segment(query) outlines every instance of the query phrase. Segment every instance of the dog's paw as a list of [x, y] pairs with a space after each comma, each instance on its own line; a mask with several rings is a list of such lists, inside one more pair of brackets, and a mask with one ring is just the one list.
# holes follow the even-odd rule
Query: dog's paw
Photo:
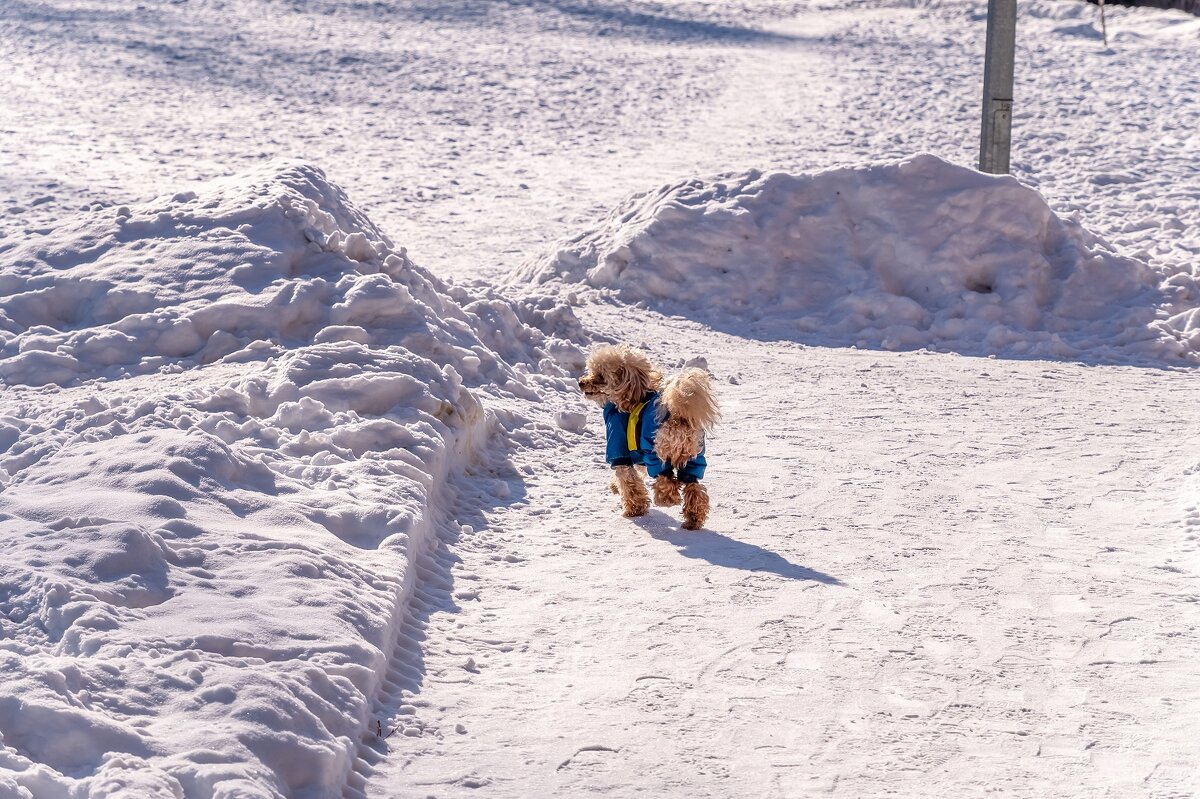
[[683, 529], [696, 530], [704, 526], [710, 512], [710, 500], [706, 489], [699, 481], [683, 486], [683, 504], [682, 513], [684, 518]]
[[640, 502], [636, 503], [630, 503], [624, 506], [623, 515], [628, 518], [632, 518], [642, 516], [647, 514], [650, 508], [649, 502]]

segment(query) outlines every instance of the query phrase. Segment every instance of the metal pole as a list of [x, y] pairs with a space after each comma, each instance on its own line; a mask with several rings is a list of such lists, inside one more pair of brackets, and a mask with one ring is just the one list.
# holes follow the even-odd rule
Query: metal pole
[[983, 112], [979, 165], [980, 171], [996, 174], [1008, 174], [1010, 163], [1011, 129], [1016, 17], [1016, 0], [989, 0], [984, 77]]

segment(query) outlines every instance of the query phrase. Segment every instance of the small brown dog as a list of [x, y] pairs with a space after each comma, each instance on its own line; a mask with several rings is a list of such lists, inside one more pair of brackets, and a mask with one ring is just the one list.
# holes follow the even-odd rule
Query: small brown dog
[[587, 358], [585, 374], [578, 382], [585, 396], [603, 406], [607, 437], [606, 459], [615, 472], [609, 489], [620, 495], [624, 516], [633, 517], [647, 514], [651, 503], [638, 466], [652, 478], [655, 504], [665, 507], [682, 503], [683, 529], [701, 529], [709, 514], [710, 502], [706, 487], [700, 482], [705, 470], [704, 441], [706, 432], [711, 432], [720, 415], [709, 376], [702, 369], [688, 368], [666, 381], [644, 353], [627, 344], [597, 346]]

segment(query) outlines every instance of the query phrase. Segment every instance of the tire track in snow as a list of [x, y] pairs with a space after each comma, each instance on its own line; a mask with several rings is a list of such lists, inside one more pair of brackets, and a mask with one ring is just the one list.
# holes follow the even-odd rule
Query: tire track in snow
[[[448, 549], [465, 529], [454, 516], [460, 504], [459, 494], [471, 478], [448, 471], [432, 481], [433, 487], [426, 506], [430, 517], [427, 529], [411, 536], [407, 550], [408, 568], [398, 589], [390, 623], [392, 629], [385, 665], [347, 773], [342, 792], [343, 799], [362, 799], [368, 779], [392, 748], [388, 743], [426, 733], [413, 697], [418, 694], [424, 681], [424, 660], [422, 646], [430, 615], [442, 611], [455, 611], [448, 566], [454, 561]], [[463, 444], [472, 454], [461, 453], [453, 461], [460, 462], [487, 456], [488, 442], [481, 444], [473, 439]]]
[[444, 565], [446, 545], [454, 539], [456, 524], [448, 518], [439, 518], [431, 535], [422, 538], [420, 550], [410, 553], [410, 580], [406, 580], [398, 594], [395, 618], [397, 622], [383, 676], [373, 701], [371, 714], [361, 735], [342, 795], [344, 799], [366, 799], [365, 788], [375, 769], [391, 749], [387, 742], [395, 736], [421, 735], [423, 727], [417, 713], [418, 708], [406, 700], [418, 693], [423, 682], [423, 658], [421, 646], [429, 614], [447, 606], [450, 585]]
[[[368, 787], [381, 771], [404, 765], [411, 757], [412, 742], [416, 739], [463, 735], [466, 730], [460, 722], [445, 726], [439, 714], [422, 695], [429, 684], [464, 682], [479, 669], [475, 648], [455, 648], [467, 643], [464, 639], [448, 642], [429, 636], [435, 615], [452, 619], [461, 609], [459, 604], [476, 600], [475, 574], [452, 571], [462, 563], [455, 550], [487, 523], [484, 514], [490, 507], [523, 501], [525, 481], [492, 441], [492, 448], [477, 456], [478, 465], [468, 472], [447, 479], [429, 505], [440, 510], [432, 533], [412, 559], [413, 582], [402, 591], [398, 606], [395, 639], [367, 725], [362, 733], [343, 793], [343, 799], [362, 799], [379, 794]], [[459, 786], [470, 789], [482, 787], [488, 782], [466, 774], [456, 781]], [[510, 649], [513, 642], [491, 639], [472, 643], [501, 650]], [[430, 656], [439, 659], [431, 672], [428, 666]], [[504, 563], [512, 563], [515, 558], [510, 553]], [[446, 664], [439, 658], [449, 658], [454, 662]], [[456, 581], [468, 583], [459, 588]]]

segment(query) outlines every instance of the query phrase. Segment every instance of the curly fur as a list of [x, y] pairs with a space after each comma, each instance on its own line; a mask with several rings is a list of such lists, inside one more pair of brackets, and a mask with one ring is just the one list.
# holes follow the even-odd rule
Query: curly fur
[[578, 382], [586, 397], [602, 405], [611, 400], [622, 413], [629, 413], [649, 392], [661, 390], [662, 374], [654, 367], [646, 354], [627, 344], [616, 345], [601, 345], [593, 349], [586, 360], [586, 373]]
[[666, 382], [661, 391], [660, 413], [669, 412], [671, 417], [686, 420], [689, 427], [707, 432], [711, 432], [720, 418], [720, 413], [711, 384], [710, 376], [703, 370], [694, 367], [686, 369]]
[[701, 483], [697, 482], [683, 485], [683, 506], [682, 513], [684, 518], [683, 529], [694, 530], [702, 528], [710, 512], [710, 502], [707, 490]]
[[668, 507], [680, 504], [681, 500], [681, 485], [678, 480], [666, 474], [662, 474], [655, 478], [652, 485], [655, 505], [662, 507]]
[[700, 452], [702, 444], [701, 430], [688, 424], [687, 420], [673, 415], [665, 421], [662, 422], [655, 437], [655, 451], [664, 462], [675, 464], [685, 464]]
[[622, 503], [623, 516], [634, 517], [645, 515], [649, 510], [650, 502], [643, 478], [633, 466], [619, 466], [615, 469], [617, 482]]
[[[659, 413], [663, 415], [655, 439], [655, 451], [662, 460], [670, 464], [685, 464], [701, 451], [705, 431], [710, 433], [721, 416], [709, 376], [702, 369], [688, 368], [666, 381], [645, 353], [627, 344], [596, 346], [587, 358], [585, 375], [578, 382], [585, 396], [601, 405], [611, 400], [619, 411], [628, 413], [652, 391], [660, 392]], [[653, 482], [654, 504], [661, 506], [683, 505], [684, 529], [700, 529], [708, 517], [710, 505], [707, 489], [698, 482], [683, 484], [672, 477], [661, 475]], [[628, 466], [615, 468], [610, 490], [621, 497], [623, 515], [636, 517], [649, 511], [649, 497], [641, 473]]]

